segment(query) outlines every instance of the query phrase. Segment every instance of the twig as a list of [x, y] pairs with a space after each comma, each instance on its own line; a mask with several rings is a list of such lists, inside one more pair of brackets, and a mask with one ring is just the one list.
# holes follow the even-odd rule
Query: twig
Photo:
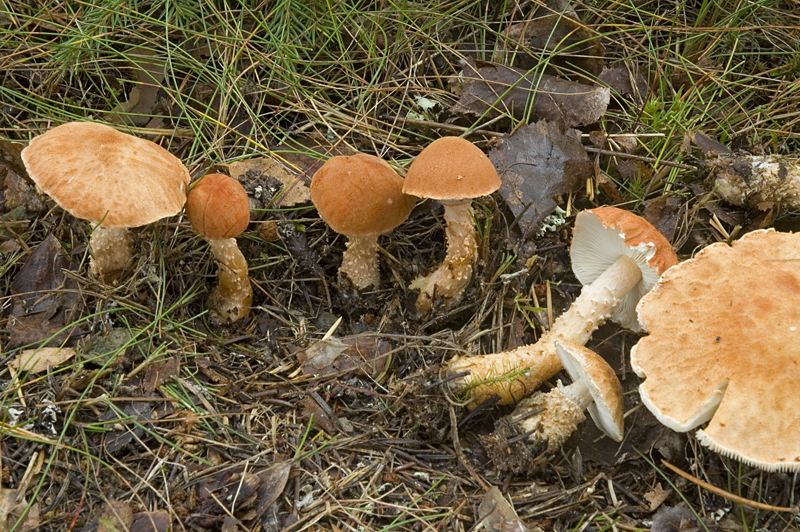
[[661, 164], [665, 166], [675, 167], [681, 169], [697, 171], [697, 167], [662, 159], [658, 159], [650, 157], [603, 149], [590, 146], [583, 146], [586, 151], [603, 155], [608, 155], [623, 158], [632, 159], [644, 162], [655, 163]]
[[732, 501], [743, 505], [766, 511], [783, 512], [798, 513], [798, 509], [794, 508], [773, 506], [765, 503], [762, 503], [736, 495], [708, 483], [687, 473], [663, 459], [662, 464], [669, 469], [680, 476], [696, 484], [700, 487], [715, 494]]

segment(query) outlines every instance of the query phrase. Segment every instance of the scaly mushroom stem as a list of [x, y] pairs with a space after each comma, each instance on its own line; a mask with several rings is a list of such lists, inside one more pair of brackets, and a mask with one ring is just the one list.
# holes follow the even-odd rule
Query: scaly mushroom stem
[[[523, 433], [533, 432], [528, 439], [534, 440], [540, 438], [547, 441], [547, 449], [552, 452], [562, 446], [567, 439], [585, 419], [584, 411], [592, 401], [588, 387], [583, 381], [577, 381], [567, 386], [563, 386], [559, 380], [557, 387], [546, 393], [538, 392], [520, 402], [512, 414], [512, 420], [521, 419], [518, 424]], [[529, 414], [537, 410], [542, 410], [534, 416]]]
[[339, 269], [340, 276], [345, 273], [357, 289], [364, 289], [370, 286], [380, 286], [380, 276], [378, 264], [378, 235], [362, 237], [350, 237], [346, 244], [346, 249], [343, 254], [342, 263]]
[[642, 273], [636, 262], [627, 256], [622, 256], [591, 284], [584, 286], [579, 297], [574, 301], [570, 308], [557, 319], [552, 328], [535, 343], [504, 352], [460, 358], [453, 361], [446, 367], [446, 374], [453, 375], [467, 372], [469, 374], [449, 382], [450, 387], [456, 395], [468, 395], [470, 399], [469, 407], [473, 408], [493, 397], [499, 397], [499, 404], [508, 404], [516, 402], [533, 391], [562, 368], [556, 349], [556, 341], [566, 339], [584, 345], [595, 330], [613, 315], [620, 301], [642, 279]]
[[91, 253], [90, 272], [101, 279], [111, 276], [122, 271], [131, 257], [131, 245], [129, 232], [127, 228], [120, 228], [108, 229], [101, 226], [95, 226], [90, 237], [90, 247]]
[[444, 206], [444, 219], [446, 223], [446, 232], [447, 254], [439, 268], [427, 276], [419, 277], [412, 282], [409, 289], [420, 289], [420, 294], [417, 300], [417, 308], [422, 311], [430, 310], [435, 297], [442, 297], [447, 305], [458, 301], [472, 277], [473, 263], [477, 255], [477, 237], [472, 214], [471, 200], [454, 200], [441, 202]]
[[249, 314], [253, 298], [253, 292], [248, 273], [248, 267], [246, 259], [239, 249], [235, 238], [228, 238], [216, 239], [206, 238], [213, 252], [218, 265], [218, 272], [219, 284], [211, 293], [208, 304], [212, 319], [223, 323], [235, 321], [245, 317]]

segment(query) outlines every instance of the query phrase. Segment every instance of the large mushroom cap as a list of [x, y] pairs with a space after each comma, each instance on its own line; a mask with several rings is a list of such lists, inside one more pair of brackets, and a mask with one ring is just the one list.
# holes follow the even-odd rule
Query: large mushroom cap
[[179, 159], [160, 146], [150, 141], [122, 133], [108, 126], [87, 122], [75, 122], [59, 126], [33, 139], [22, 153], [22, 159], [32, 180], [59, 205], [74, 216], [95, 223], [102, 221], [102, 226], [109, 229], [141, 226], [181, 211], [186, 199], [186, 187], [190, 180], [189, 172]]
[[351, 156], [336, 156], [331, 158], [317, 170], [313, 177], [310, 189], [311, 199], [320, 215], [334, 231], [349, 237], [362, 237], [375, 236], [389, 232], [406, 220], [414, 206], [415, 198], [402, 193], [403, 180], [388, 163], [376, 156], [361, 153]]
[[718, 452], [771, 471], [800, 471], [800, 401], [796, 400], [800, 378], [800, 235], [761, 230], [749, 233], [730, 246], [720, 243], [705, 248], [693, 258], [667, 271], [656, 286], [639, 304], [640, 318], [651, 334], [638, 342], [631, 352], [632, 367], [644, 380], [640, 387], [642, 400], [661, 422], [674, 430], [687, 431], [707, 421], [709, 426], [698, 432], [698, 440]]
[[624, 210], [612, 207], [601, 207], [595, 209], [579, 212], [576, 219], [570, 253], [574, 274], [583, 285], [589, 284], [603, 273], [623, 255], [627, 255], [636, 261], [642, 271], [642, 280], [625, 296], [612, 319], [625, 327], [637, 332], [642, 330], [636, 311], [636, 304], [655, 284], [662, 272], [679, 262], [670, 242], [648, 222], [639, 216]]
[[436, 140], [422, 150], [414, 160], [407, 173], [402, 191], [413, 196], [438, 200], [457, 200], [475, 198], [490, 194], [499, 189], [501, 182], [496, 170], [490, 160], [481, 150], [465, 139], [458, 137], [443, 137]]
[[613, 370], [604, 359], [589, 349], [577, 343], [567, 340], [561, 340], [556, 343], [557, 354], [565, 369], [574, 381], [582, 380], [587, 385], [593, 401], [587, 408], [596, 425], [607, 435], [616, 441], [622, 441], [624, 422], [623, 394], [621, 385]]
[[208, 238], [215, 239], [232, 238], [238, 236], [247, 228], [250, 218], [250, 208], [249, 199], [243, 186], [236, 180], [226, 175], [220, 174], [207, 174], [190, 191], [186, 205], [186, 213], [192, 226], [197, 233]]

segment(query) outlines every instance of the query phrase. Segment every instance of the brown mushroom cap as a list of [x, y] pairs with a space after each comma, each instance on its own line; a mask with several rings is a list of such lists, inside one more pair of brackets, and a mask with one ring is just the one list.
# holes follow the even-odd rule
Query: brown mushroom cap
[[800, 471], [800, 405], [796, 395], [800, 373], [800, 234], [778, 233], [771, 229], [750, 232], [730, 246], [720, 243], [705, 248], [693, 258], [668, 270], [654, 289], [641, 300], [638, 308], [641, 320], [650, 332], [631, 351], [632, 368], [644, 381], [639, 388], [643, 402], [663, 424], [677, 431], [687, 431], [707, 421], [709, 426], [698, 432], [698, 439], [713, 450], [767, 470], [778, 471]]
[[352, 156], [336, 156], [329, 159], [314, 174], [310, 188], [311, 199], [320, 215], [335, 232], [351, 237], [362, 237], [375, 236], [389, 232], [406, 220], [414, 206], [415, 198], [402, 193], [403, 180], [388, 163], [376, 156], [360, 153]]
[[222, 174], [208, 174], [190, 189], [186, 206], [186, 214], [195, 231], [202, 236], [212, 239], [232, 238], [238, 236], [247, 228], [250, 218], [250, 208], [249, 199], [244, 188], [237, 180]]
[[642, 280], [628, 293], [620, 304], [613, 318], [616, 322], [634, 331], [640, 331], [641, 327], [636, 312], [636, 304], [656, 283], [660, 275], [670, 267], [678, 263], [677, 257], [669, 241], [643, 218], [625, 210], [613, 207], [602, 207], [583, 211], [577, 215], [570, 252], [574, 274], [583, 285], [589, 284], [602, 274], [623, 255], [627, 255], [636, 261], [642, 271]]
[[22, 153], [22, 159], [32, 180], [61, 207], [76, 217], [96, 223], [102, 221], [102, 226], [109, 229], [141, 226], [178, 213], [186, 201], [186, 187], [190, 180], [189, 172], [179, 159], [160, 146], [150, 141], [122, 133], [108, 126], [87, 122], [76, 122], [61, 125], [33, 139]]
[[593, 401], [587, 408], [596, 425], [607, 435], [616, 441], [622, 441], [624, 421], [623, 392], [619, 380], [613, 370], [604, 359], [583, 345], [567, 340], [559, 340], [556, 344], [558, 356], [567, 372], [574, 381], [582, 380], [587, 385]]
[[490, 194], [500, 188], [501, 181], [494, 166], [486, 155], [470, 142], [459, 137], [443, 137], [436, 140], [422, 150], [414, 160], [407, 173], [403, 187], [403, 192], [414, 196], [439, 200], [456, 200], [474, 198]]

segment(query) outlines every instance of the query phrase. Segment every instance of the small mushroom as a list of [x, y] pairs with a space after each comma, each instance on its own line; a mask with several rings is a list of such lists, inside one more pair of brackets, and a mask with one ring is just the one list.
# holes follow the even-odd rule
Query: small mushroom
[[750, 232], [731, 244], [717, 243], [705, 248], [692, 258], [667, 271], [654, 289], [641, 300], [638, 306], [640, 319], [650, 334], [639, 341], [631, 351], [631, 367], [644, 380], [640, 386], [641, 400], [663, 425], [683, 433], [708, 422], [697, 434], [699, 442], [717, 452], [768, 471], [800, 471], [800, 405], [796, 395], [800, 375], [800, 233], [780, 233], [770, 229]]
[[474, 198], [490, 194], [500, 188], [501, 181], [492, 163], [480, 149], [460, 137], [443, 137], [433, 142], [421, 151], [409, 168], [403, 187], [403, 192], [418, 197], [438, 200], [444, 207], [444, 214], [447, 248], [446, 256], [442, 264], [433, 273], [414, 279], [409, 288], [421, 290], [417, 302], [417, 308], [423, 312], [430, 309], [436, 297], [442, 297], [446, 305], [451, 305], [459, 300], [472, 277], [473, 263], [477, 257], [477, 238], [471, 204]]
[[549, 452], [559, 448], [585, 419], [584, 412], [587, 408], [598, 428], [615, 441], [622, 441], [624, 420], [622, 387], [613, 370], [603, 358], [584, 346], [567, 340], [561, 340], [556, 343], [557, 356], [573, 382], [565, 387], [559, 380], [557, 386], [546, 393], [538, 392], [520, 402], [511, 415], [512, 422], [516, 421], [522, 433], [529, 434], [527, 439], [532, 442], [546, 440]]
[[229, 323], [244, 318], [249, 314], [253, 298], [253, 292], [248, 273], [247, 261], [238, 246], [235, 237], [242, 233], [248, 226], [250, 217], [250, 208], [247, 193], [239, 182], [228, 176], [221, 174], [207, 174], [190, 189], [186, 206], [186, 213], [192, 226], [196, 232], [205, 238], [212, 250], [218, 265], [219, 284], [212, 292], [208, 301], [209, 310], [213, 320], [222, 323]]
[[310, 188], [311, 199], [320, 215], [333, 230], [348, 237], [339, 272], [340, 276], [348, 278], [356, 288], [363, 289], [381, 284], [378, 263], [378, 236], [391, 231], [407, 219], [414, 206], [415, 198], [402, 193], [403, 180], [389, 164], [376, 156], [360, 153], [352, 156], [335, 156], [326, 161], [314, 174]]
[[467, 374], [450, 382], [451, 389], [459, 395], [466, 393], [471, 397], [469, 406], [473, 408], [485, 400], [496, 397], [500, 404], [514, 403], [537, 388], [543, 382], [557, 373], [562, 367], [556, 353], [555, 341], [570, 340], [582, 345], [588, 341], [592, 333], [609, 318], [626, 327], [636, 331], [642, 330], [634, 309], [640, 297], [650, 290], [664, 271], [679, 261], [668, 241], [644, 219], [630, 212], [610, 206], [580, 212], [576, 218], [571, 251], [573, 271], [584, 286], [581, 293], [568, 310], [557, 319], [552, 328], [535, 343], [506, 352], [460, 358], [451, 362], [445, 370], [450, 375]]
[[150, 141], [122, 133], [108, 126], [87, 122], [66, 123], [34, 138], [22, 152], [22, 158], [31, 179], [60, 206], [75, 217], [89, 221], [93, 228], [89, 246], [92, 253], [91, 272], [102, 279], [113, 277], [123, 269], [132, 256], [128, 228], [141, 226], [178, 213], [186, 202], [186, 188], [190, 180], [189, 172], [179, 159], [160, 146]]

